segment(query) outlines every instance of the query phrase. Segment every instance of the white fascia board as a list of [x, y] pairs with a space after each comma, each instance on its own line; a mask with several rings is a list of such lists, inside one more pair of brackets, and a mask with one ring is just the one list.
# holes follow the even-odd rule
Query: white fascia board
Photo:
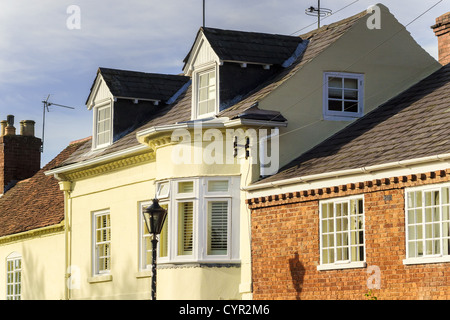
[[361, 182], [389, 177], [422, 173], [446, 169], [450, 167], [450, 153], [439, 155], [400, 161], [370, 166], [351, 169], [304, 176], [277, 181], [252, 185], [243, 188], [247, 193], [247, 199], [285, 193], [343, 185], [350, 183]]
[[96, 157], [96, 158], [72, 164], [58, 168], [47, 171], [45, 173], [46, 176], [53, 175], [57, 176], [60, 174], [83, 169], [95, 165], [97, 165], [120, 159], [148, 149], [148, 147], [143, 145], [140, 145], [133, 147], [102, 156]]
[[138, 101], [137, 102], [142, 101], [146, 101], [155, 102], [153, 103], [157, 102], [157, 103], [161, 102], [161, 100], [153, 99], [140, 98], [132, 97], [116, 96], [114, 96], [114, 101], [117, 101], [117, 99], [134, 100]]
[[201, 127], [206, 129], [213, 128], [226, 128], [242, 126], [274, 127], [286, 127], [288, 122], [264, 121], [260, 120], [242, 119], [228, 120], [228, 118], [216, 118], [211, 120], [209, 119], [205, 121], [198, 120], [179, 123], [168, 125], [156, 126], [137, 132], [136, 136], [138, 141], [141, 143], [145, 143], [145, 140], [148, 140], [152, 135], [165, 132], [169, 132], [173, 131], [177, 129], [197, 129]]
[[228, 121], [225, 123], [225, 127], [247, 126], [251, 126], [270, 127], [287, 127], [288, 123], [287, 122], [271, 121], [262, 120], [242, 119], [235, 119], [233, 120]]
[[99, 72], [97, 78], [96, 76], [95, 82], [88, 98], [86, 105], [89, 111], [90, 110], [95, 106], [95, 99], [94, 99], [96, 96], [100, 87], [101, 83], [104, 82], [102, 75]]
[[189, 57], [188, 61], [187, 61], [183, 70], [183, 73], [188, 76], [192, 76], [192, 73], [194, 69], [194, 64], [195, 60], [196, 60], [201, 48], [204, 43], [208, 43], [208, 45], [214, 53], [214, 57], [213, 61], [219, 64], [220, 60], [217, 54], [211, 46], [208, 41], [205, 35], [201, 32], [196, 39], [192, 48], [192, 51], [190, 56]]
[[137, 132], [136, 136], [138, 141], [141, 143], [145, 143], [145, 140], [148, 140], [152, 135], [160, 133], [169, 132], [179, 129], [187, 129], [210, 128], [223, 128], [225, 125], [224, 118], [219, 118], [217, 119], [207, 119], [206, 121], [198, 120], [179, 123], [167, 125], [157, 126], [151, 127], [147, 129]]

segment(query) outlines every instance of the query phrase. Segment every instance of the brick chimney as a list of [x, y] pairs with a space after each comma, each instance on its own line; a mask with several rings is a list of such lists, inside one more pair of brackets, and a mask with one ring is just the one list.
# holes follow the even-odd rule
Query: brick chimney
[[436, 18], [436, 24], [431, 27], [435, 33], [438, 38], [438, 46], [439, 62], [443, 65], [450, 63], [450, 11]]
[[20, 134], [16, 135], [16, 129], [14, 126], [14, 115], [8, 115], [6, 121], [0, 121], [1, 126], [0, 139], [0, 194], [4, 193], [19, 181], [29, 178], [40, 170], [41, 144], [41, 139], [34, 136], [34, 121], [28, 120], [21, 121], [20, 125]]

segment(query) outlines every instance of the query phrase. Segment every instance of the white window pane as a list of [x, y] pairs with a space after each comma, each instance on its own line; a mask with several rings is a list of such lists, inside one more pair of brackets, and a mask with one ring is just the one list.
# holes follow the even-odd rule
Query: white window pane
[[179, 203], [178, 208], [178, 255], [191, 255], [193, 251], [193, 202], [182, 202], [184, 203]]
[[193, 181], [188, 181], [184, 182], [179, 182], [178, 185], [178, 192], [181, 193], [192, 193], [193, 191]]
[[208, 192], [228, 192], [228, 180], [210, 180], [212, 181], [208, 181]]
[[345, 78], [344, 81], [344, 88], [357, 89], [358, 87], [358, 81], [357, 79]]
[[212, 201], [208, 203], [208, 255], [223, 255], [227, 254], [228, 232], [228, 201]]
[[205, 102], [200, 102], [199, 104], [199, 108], [198, 106], [199, 113], [200, 115], [208, 113], [208, 103], [206, 100]]
[[342, 78], [341, 78], [332, 77], [328, 78], [328, 86], [334, 88], [342, 88]]
[[[168, 255], [168, 230], [169, 218], [169, 214], [167, 214], [164, 224], [159, 237], [159, 256], [162, 257], [167, 257]], [[168, 204], [161, 204], [161, 207], [168, 211], [169, 207], [168, 208]]]
[[329, 98], [338, 99], [342, 99], [342, 90], [340, 89], [336, 89], [330, 88], [328, 91], [328, 96]]

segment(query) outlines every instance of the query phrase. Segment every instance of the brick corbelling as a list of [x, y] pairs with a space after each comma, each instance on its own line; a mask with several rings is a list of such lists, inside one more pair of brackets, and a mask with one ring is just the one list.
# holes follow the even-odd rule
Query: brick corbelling
[[324, 199], [342, 196], [346, 196], [355, 194], [368, 193], [377, 191], [401, 188], [417, 186], [433, 183], [446, 182], [450, 181], [450, 168], [447, 169], [415, 174], [399, 176], [395, 176], [387, 178], [363, 181], [330, 187], [319, 188], [287, 193], [270, 195], [269, 196], [247, 199], [246, 202], [250, 209], [255, 209], [273, 206], [296, 203], [300, 202]]

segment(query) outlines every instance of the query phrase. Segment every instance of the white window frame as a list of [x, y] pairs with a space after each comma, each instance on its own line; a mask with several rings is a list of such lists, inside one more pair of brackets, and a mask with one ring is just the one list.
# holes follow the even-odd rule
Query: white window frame
[[[366, 267], [366, 250], [365, 227], [364, 195], [357, 195], [353, 196], [324, 200], [319, 202], [319, 228], [320, 244], [319, 248], [320, 252], [320, 264], [317, 268], [317, 270], [330, 270], [337, 269], [360, 268]], [[363, 248], [363, 257], [362, 261], [353, 261], [351, 256], [352, 252], [351, 235], [352, 230], [360, 230], [358, 229], [351, 229], [351, 223], [350, 219], [351, 213], [349, 212], [347, 223], [348, 223], [348, 245], [347, 243], [349, 258], [348, 260], [335, 261], [331, 263], [324, 263], [323, 254], [323, 238], [324, 232], [322, 223], [324, 219], [323, 214], [322, 205], [327, 204], [332, 204], [334, 209], [336, 205], [347, 203], [349, 211], [350, 209], [350, 204], [352, 200], [359, 201], [357, 200], [362, 200], [362, 216]], [[332, 234], [334, 238], [333, 242], [335, 246], [328, 247], [334, 249], [334, 256], [336, 260], [337, 255], [336, 250], [337, 250], [336, 229], [336, 215], [333, 216], [333, 232], [328, 232], [328, 234]]]
[[[212, 64], [210, 63], [200, 67], [195, 70], [193, 74], [193, 100], [192, 111], [191, 116], [192, 120], [214, 117], [219, 111], [219, 69], [216, 62]], [[200, 82], [199, 80], [200, 76], [210, 72], [215, 72], [215, 103], [214, 110], [215, 111], [203, 114], [199, 114], [199, 89]]]
[[[138, 210], [139, 239], [139, 269], [142, 271], [146, 271], [151, 270], [151, 262], [148, 265], [147, 262], [148, 258], [151, 261], [152, 255], [152, 247], [147, 247], [147, 243], [146, 238], [151, 238], [151, 236], [148, 232], [143, 216], [143, 212], [146, 208], [152, 204], [152, 200], [147, 200], [139, 203]], [[157, 253], [157, 263], [168, 261], [168, 257], [160, 257], [161, 234], [158, 236]], [[166, 198], [166, 200], [158, 198], [160, 206], [170, 205]], [[166, 222], [168, 225], [168, 217], [166, 217]]]
[[[417, 187], [405, 188], [405, 236], [406, 256], [402, 263], [407, 264], [420, 264], [435, 263], [450, 262], [450, 248], [448, 248], [450, 244], [450, 203], [444, 203], [442, 195], [444, 190], [449, 192], [450, 188], [450, 183], [445, 183], [441, 184], [436, 184]], [[428, 206], [426, 204], [424, 194], [430, 192], [439, 192], [439, 203]], [[427, 253], [427, 241], [435, 240], [439, 242], [439, 253], [433, 254]], [[419, 243], [420, 240], [423, 249], [422, 256], [412, 255], [411, 251], [410, 242]], [[429, 216], [433, 218], [439, 217], [438, 222], [434, 222], [427, 221], [427, 209], [432, 213], [434, 208], [439, 208], [438, 216], [434, 215]], [[415, 205], [412, 204], [410, 195], [414, 193], [420, 193], [422, 198], [422, 202], [421, 206], [417, 206], [416, 198], [414, 197]], [[417, 227], [421, 227], [422, 240], [412, 239], [412, 235], [418, 232]], [[438, 232], [438, 237], [428, 237], [428, 231]], [[447, 249], [448, 253], [444, 255], [444, 241], [447, 240]], [[429, 229], [428, 226], [433, 228], [433, 224], [438, 225], [438, 229]], [[447, 213], [446, 215], [443, 214], [444, 208]], [[447, 226], [447, 230], [443, 229]], [[419, 219], [418, 215], [420, 215], [420, 222]]]
[[[167, 203], [169, 208], [167, 217], [168, 221], [168, 253], [167, 257], [159, 257], [159, 248], [158, 251], [158, 263], [190, 263], [194, 262], [217, 263], [239, 263], [239, 216], [240, 196], [239, 191], [240, 177], [200, 177], [177, 179], [170, 180], [170, 197], [160, 199], [160, 203]], [[227, 208], [227, 254], [208, 254], [208, 203], [212, 201], [226, 201], [228, 205]], [[186, 255], [178, 255], [178, 204], [185, 202], [193, 202], [193, 249], [192, 254]], [[217, 180], [228, 181], [228, 191], [209, 192], [207, 188], [209, 181], [219, 181]], [[187, 193], [178, 193], [178, 187], [179, 183], [193, 181], [193, 192]], [[158, 191], [160, 181], [155, 187]]]
[[[111, 238], [108, 240], [97, 242], [97, 237], [96, 237], [98, 229], [109, 229], [110, 237], [112, 237], [111, 226], [111, 217], [109, 208], [104, 210], [98, 211], [92, 213], [92, 272], [93, 276], [105, 275], [109, 275], [111, 272]], [[99, 246], [103, 245], [109, 245], [109, 255], [104, 257], [109, 261], [108, 265], [108, 269], [100, 269], [100, 265]], [[109, 227], [98, 227], [96, 221], [98, 216], [108, 216], [109, 222]]]
[[[342, 121], [350, 120], [364, 116], [364, 74], [351, 73], [335, 72], [324, 72], [323, 77], [323, 116], [325, 120], [329, 120]], [[356, 79], [358, 84], [358, 90], [357, 88], [358, 96], [357, 102], [358, 104], [358, 108], [357, 112], [351, 112], [332, 110], [328, 110], [329, 92], [329, 78], [333, 78], [333, 77], [337, 78], [350, 79]], [[345, 101], [345, 97], [342, 97], [341, 101]]]
[[[111, 99], [107, 99], [109, 100], [105, 101], [94, 107], [93, 128], [93, 148], [96, 149], [101, 149], [106, 147], [112, 144], [113, 138], [113, 103]], [[109, 108], [109, 117], [110, 121], [109, 132], [109, 138], [107, 142], [100, 144], [99, 145], [98, 137], [99, 123], [98, 114], [99, 110], [103, 109], [107, 109], [105, 108]]]
[[[22, 290], [22, 256], [16, 252], [12, 252], [6, 259], [6, 300], [21, 300]], [[10, 263], [12, 264], [12, 269], [9, 269]], [[11, 289], [11, 291], [8, 290]]]

